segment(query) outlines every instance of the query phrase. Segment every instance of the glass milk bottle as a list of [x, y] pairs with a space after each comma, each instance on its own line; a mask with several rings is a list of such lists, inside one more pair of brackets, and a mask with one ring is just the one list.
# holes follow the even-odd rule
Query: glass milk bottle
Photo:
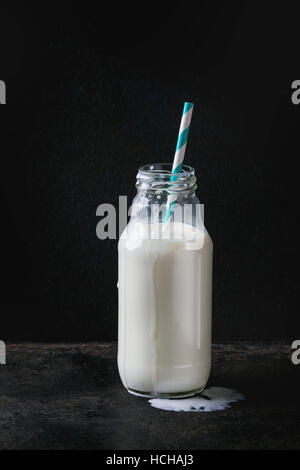
[[[212, 295], [212, 263], [213, 245], [210, 237], [204, 226], [201, 215], [200, 204], [195, 194], [196, 182], [195, 172], [193, 168], [183, 165], [182, 172], [176, 175], [176, 181], [172, 181], [171, 173], [172, 167], [168, 164], [151, 164], [139, 168], [137, 179], [137, 193], [131, 208], [131, 218], [119, 241], [119, 316], [118, 339], [118, 368], [123, 385], [130, 393], [149, 397], [181, 397], [194, 395], [204, 389], [207, 383], [211, 366], [211, 317]], [[165, 217], [166, 207], [171, 202], [172, 211], [167, 221]]]

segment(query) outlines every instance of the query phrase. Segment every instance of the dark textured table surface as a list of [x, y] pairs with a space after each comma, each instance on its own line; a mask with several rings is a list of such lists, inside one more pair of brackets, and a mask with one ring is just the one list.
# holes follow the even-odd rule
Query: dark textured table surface
[[0, 449], [164, 449], [168, 450], [183, 449], [300, 449], [300, 366], [292, 365], [290, 346], [283, 343], [277, 344], [239, 343], [213, 345], [213, 369], [209, 385], [214, 385], [233, 388], [243, 393], [246, 399], [233, 405], [230, 409], [208, 413], [191, 413], [164, 411], [151, 407], [147, 400], [129, 395], [120, 382], [116, 364], [116, 344], [102, 343], [82, 344], [12, 344], [7, 346], [7, 365], [0, 365]]

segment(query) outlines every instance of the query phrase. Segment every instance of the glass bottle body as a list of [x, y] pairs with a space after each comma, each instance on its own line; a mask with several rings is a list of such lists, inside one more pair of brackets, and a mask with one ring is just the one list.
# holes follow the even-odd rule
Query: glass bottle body
[[[203, 224], [200, 205], [195, 193], [196, 181], [193, 168], [183, 166], [183, 172], [175, 182], [171, 181], [171, 169], [169, 165], [157, 164], [140, 168], [138, 175], [137, 195], [133, 202], [131, 220], [119, 240], [119, 319], [118, 342], [118, 364], [121, 380], [130, 393], [153, 397], [178, 397], [189, 396], [199, 392], [205, 387], [210, 373], [211, 363], [211, 308], [212, 286], [212, 241]], [[166, 207], [173, 207], [167, 220], [165, 219]]]

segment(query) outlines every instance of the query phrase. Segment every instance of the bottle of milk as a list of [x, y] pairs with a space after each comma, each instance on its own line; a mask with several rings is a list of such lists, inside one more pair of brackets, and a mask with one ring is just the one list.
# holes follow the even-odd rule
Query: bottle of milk
[[[212, 262], [213, 245], [210, 237], [204, 226], [199, 201], [195, 195], [196, 185], [195, 172], [193, 168], [183, 165], [181, 173], [172, 182], [171, 173], [172, 167], [168, 164], [151, 164], [139, 168], [137, 179], [137, 194], [133, 202], [130, 221], [120, 238], [118, 247], [119, 255], [119, 318], [118, 341], [118, 366], [122, 383], [131, 394], [152, 397], [182, 397], [194, 395], [205, 388], [210, 373], [211, 361]], [[166, 206], [171, 204], [172, 211], [170, 216], [166, 222]]]

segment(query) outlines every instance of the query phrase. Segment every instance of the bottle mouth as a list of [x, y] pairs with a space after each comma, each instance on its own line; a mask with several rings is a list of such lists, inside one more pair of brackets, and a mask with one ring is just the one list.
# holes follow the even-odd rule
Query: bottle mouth
[[[138, 172], [140, 175], [151, 177], [156, 176], [166, 180], [171, 178], [172, 170], [172, 163], [154, 163], [152, 164], [147, 164], [139, 167]], [[192, 178], [195, 174], [195, 170], [191, 167], [183, 164], [181, 172], [175, 175], [179, 178], [184, 179]]]
[[[137, 187], [147, 189], [174, 191], [191, 190], [196, 189], [196, 180], [194, 168], [184, 164], [180, 173], [176, 173], [176, 177], [174, 180], [174, 174], [172, 175], [172, 163], [154, 163], [152, 164], [147, 164], [139, 167], [137, 177]], [[173, 180], [170, 179], [173, 175]]]

